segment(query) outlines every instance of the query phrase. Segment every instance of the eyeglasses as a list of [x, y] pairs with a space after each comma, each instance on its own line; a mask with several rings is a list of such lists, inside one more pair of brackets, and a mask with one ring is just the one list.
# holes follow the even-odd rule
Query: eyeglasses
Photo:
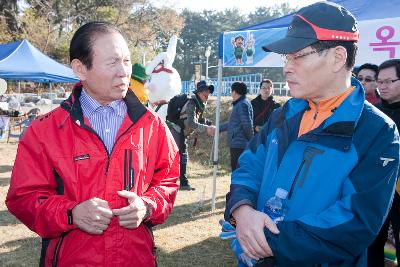
[[281, 54], [281, 57], [283, 61], [285, 64], [290, 61], [296, 61], [300, 59], [313, 54], [322, 52], [323, 51], [329, 49], [327, 48], [319, 50], [313, 50], [308, 52], [297, 54]]
[[361, 78], [356, 78], [361, 82], [363, 82], [364, 81], [368, 83], [370, 82], [374, 82], [375, 80], [376, 79], [367, 78], [369, 77], [365, 78], [359, 77]]
[[384, 85], [389, 86], [393, 83], [394, 83], [399, 80], [400, 80], [399, 78], [397, 79], [392, 80], [390, 79], [383, 80], [379, 80], [378, 79], [377, 84], [380, 86]]

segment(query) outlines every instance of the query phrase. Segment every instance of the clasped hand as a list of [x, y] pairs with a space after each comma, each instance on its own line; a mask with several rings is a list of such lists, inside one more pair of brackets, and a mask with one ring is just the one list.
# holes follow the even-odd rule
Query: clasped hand
[[101, 199], [96, 197], [83, 202], [77, 205], [72, 211], [74, 223], [81, 230], [91, 234], [100, 235], [106, 230], [113, 216], [118, 217], [119, 225], [128, 229], [133, 229], [138, 227], [143, 220], [146, 214], [146, 206], [144, 202], [136, 193], [124, 190], [117, 192], [119, 196], [127, 199], [128, 206], [118, 209], [110, 209], [107, 201]]
[[275, 234], [279, 234], [279, 231], [276, 225], [271, 219], [271, 218], [262, 212], [256, 211], [251, 207], [247, 205], [243, 205], [238, 208], [233, 212], [233, 216], [236, 221], [236, 235], [239, 242], [243, 250], [247, 256], [253, 259], [258, 260], [262, 258], [273, 256], [273, 253], [265, 237], [264, 232], [264, 228], [268, 229]]

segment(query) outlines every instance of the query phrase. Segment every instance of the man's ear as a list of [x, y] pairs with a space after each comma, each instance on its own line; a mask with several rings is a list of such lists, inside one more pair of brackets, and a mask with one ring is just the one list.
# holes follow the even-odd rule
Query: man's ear
[[73, 59], [71, 62], [71, 66], [73, 71], [78, 78], [82, 81], [85, 81], [87, 77], [87, 69], [85, 65], [78, 59]]
[[346, 68], [346, 64], [347, 58], [348, 57], [347, 50], [342, 46], [338, 46], [334, 48], [334, 59], [333, 70], [334, 72], [338, 72], [344, 68]]

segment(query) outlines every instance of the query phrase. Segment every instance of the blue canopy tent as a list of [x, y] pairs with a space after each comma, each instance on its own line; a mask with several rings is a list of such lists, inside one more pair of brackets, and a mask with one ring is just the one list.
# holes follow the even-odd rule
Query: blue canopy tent
[[44, 83], [73, 83], [79, 81], [70, 68], [63, 65], [52, 59], [41, 52], [26, 40], [24, 40], [6, 44], [0, 45], [0, 77], [7, 80], [24, 81], [30, 81]]
[[[336, 3], [345, 7], [355, 16], [358, 21], [360, 36], [358, 52], [356, 59], [356, 65], [360, 65], [364, 63], [372, 63], [379, 64], [388, 59], [395, 58], [400, 58], [400, 13], [398, 8], [400, 5], [400, 0], [383, 0], [379, 1], [371, 0], [332, 0]], [[217, 105], [216, 114], [216, 128], [219, 129], [220, 102], [222, 83], [222, 67], [282, 67], [283, 63], [279, 55], [274, 53], [267, 53], [262, 50], [262, 46], [280, 39], [286, 35], [287, 28], [291, 21], [293, 14], [285, 16], [241, 29], [222, 33], [219, 35], [218, 68]], [[216, 134], [214, 140], [215, 147], [214, 152], [214, 170], [212, 198], [212, 210], [215, 210], [216, 177], [217, 173], [218, 153], [219, 135]], [[245, 49], [236, 49], [236, 56], [235, 49], [237, 45], [236, 40], [242, 41]]]

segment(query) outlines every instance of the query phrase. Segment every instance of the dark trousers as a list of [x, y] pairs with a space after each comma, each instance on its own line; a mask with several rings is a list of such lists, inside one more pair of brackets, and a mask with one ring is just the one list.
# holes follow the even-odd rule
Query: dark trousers
[[188, 153], [187, 144], [187, 140], [184, 136], [183, 133], [177, 132], [175, 129], [171, 128], [171, 132], [177, 145], [179, 149], [180, 157], [180, 178], [179, 176], [181, 186], [188, 185], [187, 170], [187, 165], [189, 157]]
[[232, 173], [238, 166], [238, 160], [240, 156], [244, 150], [245, 149], [239, 148], [230, 148], [231, 163], [231, 167]]
[[388, 233], [389, 225], [392, 224], [393, 233], [395, 241], [396, 253], [397, 260], [400, 261], [400, 245], [399, 241], [400, 225], [400, 197], [396, 191], [393, 201], [392, 206], [386, 219], [378, 235], [372, 244], [368, 247], [368, 267], [384, 267], [384, 246], [386, 242], [388, 237]]

